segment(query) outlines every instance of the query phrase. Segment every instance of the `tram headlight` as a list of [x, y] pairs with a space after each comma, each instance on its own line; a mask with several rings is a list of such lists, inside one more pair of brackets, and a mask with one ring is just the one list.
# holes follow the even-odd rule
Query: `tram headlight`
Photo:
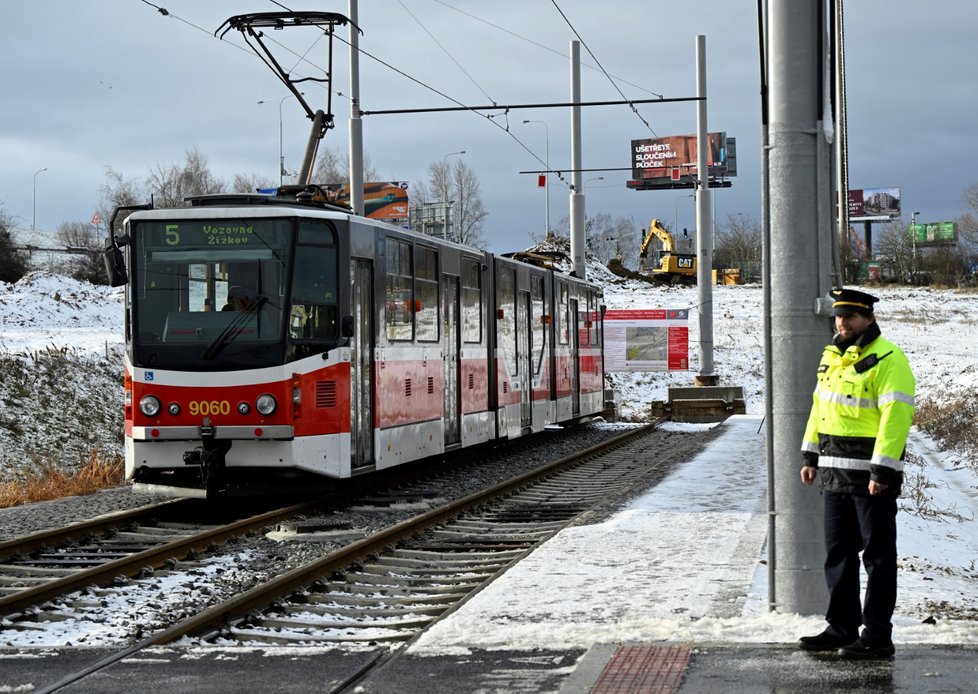
[[161, 411], [161, 402], [157, 397], [150, 395], [142, 397], [139, 402], [139, 409], [145, 416], [154, 417]]
[[256, 408], [261, 415], [268, 416], [275, 412], [277, 408], [277, 401], [271, 394], [261, 394], [256, 401]]
[[179, 415], [181, 411], [180, 405], [176, 402], [172, 402], [168, 405], [167, 409], [170, 415], [175, 416]]

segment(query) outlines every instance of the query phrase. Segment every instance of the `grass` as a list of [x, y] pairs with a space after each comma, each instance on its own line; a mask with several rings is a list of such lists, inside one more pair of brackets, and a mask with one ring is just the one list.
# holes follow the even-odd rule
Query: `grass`
[[969, 467], [978, 472], [978, 394], [970, 392], [956, 394], [946, 393], [939, 399], [924, 399], [917, 403], [915, 415], [915, 422], [920, 429], [926, 432], [947, 449], [955, 450], [964, 456]]
[[120, 486], [124, 481], [124, 461], [118, 455], [108, 458], [101, 455], [98, 449], [93, 449], [87, 462], [77, 471], [66, 471], [49, 464], [39, 464], [21, 479], [23, 480], [0, 483], [0, 508], [4, 508], [69, 496], [87, 495], [102, 489]]

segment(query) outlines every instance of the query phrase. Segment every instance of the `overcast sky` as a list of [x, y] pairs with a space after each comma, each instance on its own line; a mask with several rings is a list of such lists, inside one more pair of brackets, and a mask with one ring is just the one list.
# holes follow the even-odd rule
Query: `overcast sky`
[[[238, 172], [277, 180], [279, 103], [289, 93], [232, 31], [221, 42], [212, 35], [229, 15], [280, 10], [272, 1], [125, 0], [4, 2], [0, 20], [3, 106], [0, 110], [0, 201], [21, 227], [36, 226], [50, 231], [63, 221], [90, 221], [109, 166], [127, 178], [143, 179], [154, 166], [182, 162], [186, 150], [197, 147], [217, 176], [229, 181]], [[753, 0], [623, 1], [555, 0], [360, 0], [361, 49], [404, 72], [404, 76], [366, 56], [361, 59], [362, 109], [373, 110], [455, 105], [420, 82], [466, 105], [552, 103], [569, 101], [569, 45], [576, 31], [629, 99], [695, 96], [695, 35], [707, 36], [709, 128], [737, 138], [739, 176], [715, 195], [717, 221], [739, 212], [759, 220], [759, 98], [756, 4]], [[860, 0], [845, 4], [851, 188], [900, 187], [906, 221], [910, 211], [920, 211], [919, 221], [951, 220], [963, 213], [962, 190], [978, 178], [970, 162], [977, 149], [978, 95], [972, 79], [977, 53], [978, 4], [954, 0], [908, 3]], [[425, 178], [428, 164], [457, 151], [478, 175], [486, 208], [485, 234], [492, 251], [523, 249], [545, 228], [545, 193], [525, 171], [543, 168], [548, 133], [550, 168], [570, 168], [570, 113], [564, 108], [496, 112], [492, 120], [470, 113], [365, 116], [364, 148], [383, 179], [415, 183]], [[584, 168], [628, 168], [630, 140], [695, 132], [695, 103], [640, 105], [641, 119], [624, 106], [586, 108], [583, 114]], [[611, 170], [586, 174], [587, 213], [630, 217], [638, 230], [654, 217], [693, 228], [695, 207], [687, 191], [635, 192], [624, 187], [630, 171]], [[309, 29], [289, 29], [272, 35], [282, 45], [279, 59], [297, 74], [322, 74], [326, 50]], [[347, 47], [337, 42], [334, 69], [336, 128], [328, 132], [323, 146], [346, 149], [349, 87]], [[310, 124], [290, 95], [281, 106], [286, 168], [298, 169]], [[622, 98], [601, 71], [584, 67], [581, 96], [586, 102]], [[567, 214], [569, 187], [555, 180], [549, 193], [552, 222]], [[348, 3], [293, 0], [289, 9], [347, 12]], [[325, 89], [307, 86], [314, 107], [325, 107]], [[582, 46], [583, 62], [596, 65]]]

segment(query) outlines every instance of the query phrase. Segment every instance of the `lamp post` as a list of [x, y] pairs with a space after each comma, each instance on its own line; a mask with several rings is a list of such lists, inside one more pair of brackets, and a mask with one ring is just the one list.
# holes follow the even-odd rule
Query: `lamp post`
[[[278, 102], [279, 118], [279, 165], [280, 186], [282, 186], [284, 177], [286, 173], [284, 163], [283, 140], [283, 127], [282, 106], [285, 100], [289, 98], [289, 96], [285, 96]], [[260, 105], [272, 102], [269, 100], [258, 100], [256, 104]]]
[[545, 179], [546, 197], [546, 236], [549, 237], [550, 229], [550, 202], [549, 175], [550, 171], [549, 156], [549, 128], [547, 123], [541, 120], [523, 120], [523, 124], [538, 123], [543, 125], [545, 129], [545, 165], [547, 170]]
[[673, 233], [676, 233], [678, 230], [678, 203], [681, 199], [690, 198], [695, 198], [695, 195], [686, 195], [677, 197], [675, 201], [674, 212], [674, 224]]
[[599, 177], [593, 177], [585, 180], [584, 184], [582, 186], [582, 190], [581, 192], [583, 193], [586, 186], [589, 182], [593, 181], [604, 180], [604, 179], [603, 175]]
[[911, 285], [913, 282], [916, 274], [917, 266], [916, 239], [917, 239], [917, 235], [915, 222], [916, 216], [921, 213], [919, 211], [911, 212], [911, 228], [912, 250], [911, 279]]
[[32, 212], [32, 232], [36, 230], [36, 186], [37, 176], [41, 173], [48, 170], [48, 167], [43, 167], [35, 172], [33, 178], [33, 189]]

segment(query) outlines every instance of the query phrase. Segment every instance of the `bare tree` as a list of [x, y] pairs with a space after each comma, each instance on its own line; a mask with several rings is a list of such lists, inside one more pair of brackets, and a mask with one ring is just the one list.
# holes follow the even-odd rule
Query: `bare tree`
[[186, 206], [185, 197], [223, 192], [225, 187], [224, 182], [213, 175], [209, 168], [206, 157], [195, 148], [185, 151], [185, 160], [183, 166], [175, 165], [157, 165], [150, 173], [146, 183], [157, 201], [157, 205], [163, 207], [179, 207]]
[[587, 246], [590, 255], [604, 265], [613, 259], [618, 259], [625, 267], [636, 268], [638, 255], [642, 232], [631, 217], [614, 217], [609, 213], [602, 212], [586, 218], [585, 223]]
[[72, 276], [76, 279], [90, 282], [94, 284], [107, 284], [102, 253], [102, 243], [95, 226], [86, 222], [63, 222], [57, 226], [56, 236], [57, 240], [64, 245], [71, 255], [67, 264]]
[[412, 202], [419, 204], [438, 202], [450, 203], [454, 230], [454, 240], [463, 244], [481, 248], [485, 246], [485, 240], [483, 236], [483, 222], [488, 215], [481, 198], [479, 180], [473, 170], [460, 160], [456, 160], [453, 164], [441, 160], [430, 163], [428, 167], [429, 181], [416, 184], [412, 190]]
[[875, 254], [883, 269], [883, 276], [888, 279], [903, 282], [910, 282], [915, 269], [914, 247], [906, 226], [901, 221], [891, 221], [881, 225], [875, 236]]
[[726, 222], [717, 226], [715, 233], [715, 242], [714, 263], [718, 269], [729, 268], [738, 268], [744, 281], [750, 282], [757, 281], [761, 274], [762, 236], [761, 228], [758, 221], [742, 213], [729, 214]]
[[12, 235], [13, 223], [12, 218], [2, 203], [0, 203], [0, 281], [11, 283], [16, 282], [28, 271], [28, 259], [26, 254], [16, 248]]
[[253, 174], [235, 174], [232, 179], [231, 191], [237, 193], [255, 193], [261, 189], [270, 189], [277, 188], [278, 184], [273, 182], [269, 179]]
[[[320, 184], [332, 184], [349, 183], [350, 160], [348, 152], [341, 152], [337, 149], [325, 148], [321, 147], [314, 170], [313, 181]], [[363, 176], [364, 182], [380, 182], [379, 175], [368, 154], [364, 153], [363, 158]]]

